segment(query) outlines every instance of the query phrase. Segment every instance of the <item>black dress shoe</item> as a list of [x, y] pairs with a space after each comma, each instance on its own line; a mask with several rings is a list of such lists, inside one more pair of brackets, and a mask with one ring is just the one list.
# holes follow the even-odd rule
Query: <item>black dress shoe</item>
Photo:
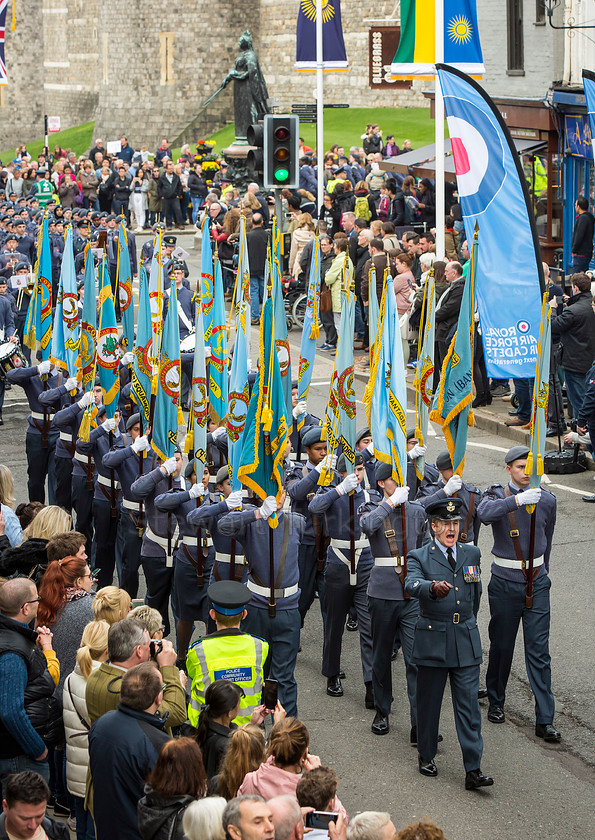
[[340, 680], [346, 679], [346, 677], [345, 672], [341, 669], [339, 672], [338, 676]]
[[493, 723], [501, 723], [505, 722], [505, 716], [504, 712], [502, 708], [498, 706], [489, 706], [487, 716], [488, 720]]
[[428, 762], [424, 761], [421, 756], [418, 756], [418, 761], [419, 771], [423, 776], [433, 777], [437, 776], [437, 768], [433, 760], [431, 760]]
[[375, 709], [373, 688], [371, 682], [366, 683], [365, 702], [365, 709]]
[[558, 743], [561, 739], [561, 733], [551, 724], [536, 724], [535, 729], [535, 735], [540, 738], [549, 743]]
[[339, 697], [343, 696], [344, 692], [342, 688], [341, 682], [339, 676], [329, 677], [327, 680], [327, 687], [326, 691], [328, 696], [335, 697]]
[[481, 787], [492, 786], [494, 782], [493, 778], [483, 774], [480, 769], [466, 772], [465, 783], [465, 788], [468, 790], [474, 790]]
[[483, 699], [487, 698], [488, 694], [487, 689], [481, 687], [478, 691], [478, 699]]
[[[595, 494], [592, 495], [582, 496], [582, 500], [585, 502], [590, 503], [595, 503]], [[1, 417], [0, 420], [1, 422]]]
[[381, 735], [387, 734], [389, 731], [389, 726], [388, 717], [383, 715], [378, 711], [375, 716], [374, 720], [371, 726], [371, 730], [374, 734]]
[[346, 630], [349, 631], [353, 632], [358, 630], [358, 624], [357, 620], [349, 619], [348, 619], [346, 623]]
[[1, 414], [0, 416], [0, 426], [4, 425], [3, 424], [3, 420]]

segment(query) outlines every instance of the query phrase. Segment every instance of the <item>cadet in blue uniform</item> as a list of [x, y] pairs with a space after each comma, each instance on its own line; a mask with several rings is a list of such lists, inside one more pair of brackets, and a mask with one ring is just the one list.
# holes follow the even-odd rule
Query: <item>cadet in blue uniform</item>
[[[536, 735], [549, 742], [560, 742], [561, 734], [553, 725], [555, 703], [551, 688], [551, 660], [549, 651], [550, 593], [549, 563], [556, 518], [557, 499], [548, 490], [530, 488], [530, 476], [524, 474], [529, 448], [517, 445], [507, 452], [505, 459], [509, 480], [507, 486], [493, 485], [487, 489], [478, 509], [481, 521], [492, 526], [494, 541], [492, 551], [493, 559], [488, 593], [491, 617], [489, 626], [490, 648], [486, 681], [489, 701], [488, 720], [498, 724], [505, 720], [504, 708], [506, 687], [511, 668], [519, 622], [523, 623], [523, 636], [527, 674], [535, 697]], [[533, 604], [529, 609], [526, 602], [526, 582], [523, 567], [528, 558], [531, 523], [531, 516], [527, 510], [527, 505], [535, 505], [535, 522]]]
[[[325, 593], [326, 621], [324, 627], [322, 674], [327, 677], [327, 694], [334, 697], [343, 696], [343, 690], [340, 679], [342, 638], [346, 619], [351, 603], [355, 603], [360, 637], [360, 647], [365, 694], [365, 708], [373, 708], [374, 702], [372, 691], [372, 642], [370, 620], [367, 602], [367, 588], [373, 561], [367, 537], [361, 533], [359, 520], [355, 515], [357, 509], [371, 500], [379, 501], [379, 494], [364, 489], [363, 483], [365, 472], [361, 455], [356, 453], [354, 472], [348, 476], [345, 455], [340, 455], [336, 466], [343, 480], [335, 486], [321, 487], [308, 506], [310, 513], [324, 518], [326, 532], [330, 538], [330, 544], [327, 550], [325, 569]], [[355, 552], [355, 574], [351, 574], [350, 528], [353, 527]], [[349, 494], [354, 493], [354, 520], [351, 524]]]
[[465, 789], [473, 789], [493, 785], [493, 779], [484, 775], [481, 770], [483, 748], [480, 707], [477, 695], [479, 684], [479, 666], [482, 661], [481, 641], [476, 621], [481, 595], [480, 551], [476, 546], [458, 543], [461, 499], [453, 498], [436, 502], [428, 506], [427, 513], [431, 519], [432, 541], [408, 553], [405, 591], [420, 601], [420, 615], [416, 625], [413, 648], [413, 662], [418, 666], [417, 697], [424, 700], [417, 705], [418, 764], [421, 775], [437, 776], [437, 769], [434, 760], [437, 749], [439, 720], [445, 684], [449, 677], [457, 733], [466, 773]]
[[[243, 627], [245, 631], [266, 640], [270, 646], [270, 677], [279, 681], [279, 699], [290, 716], [297, 716], [297, 685], [294, 674], [300, 638], [300, 616], [298, 606], [300, 593], [299, 578], [298, 551], [305, 527], [305, 520], [300, 514], [282, 510], [287, 492], [283, 491], [278, 506], [275, 497], [267, 497], [260, 508], [246, 506], [243, 510], [230, 512], [219, 520], [218, 526], [221, 533], [234, 537], [242, 543], [249, 566], [247, 585], [252, 594], [248, 614]], [[269, 537], [271, 530], [266, 519], [277, 509], [278, 525], [272, 532], [273, 538], [274, 580], [270, 581], [270, 560]], [[274, 617], [269, 614], [269, 604], [271, 585], [275, 592], [276, 608]]]
[[[15, 334], [15, 325], [11, 303], [5, 295], [0, 298], [0, 332], [3, 341], [9, 340], [16, 344], [18, 340]], [[0, 425], [3, 425], [2, 414], [6, 382], [3, 374], [0, 378]]]
[[361, 454], [366, 474], [366, 483], [368, 487], [379, 492], [379, 488], [376, 479], [375, 470], [376, 472], [377, 461], [374, 456], [374, 452], [372, 436], [369, 427], [363, 427], [356, 433], [356, 448]]
[[[324, 572], [327, 537], [324, 530], [324, 523], [321, 517], [309, 510], [309, 505], [318, 490], [318, 481], [327, 459], [327, 442], [321, 440], [322, 426], [308, 427], [302, 436], [302, 441], [307, 457], [306, 465], [296, 464], [286, 474], [286, 485], [291, 504], [291, 510], [305, 518], [304, 532], [300, 542], [298, 558], [299, 567], [300, 591], [299, 608], [302, 628], [307, 613], [315, 598], [315, 591], [318, 591], [323, 622], [327, 619], [324, 593], [325, 581]], [[337, 456], [332, 456], [328, 464], [329, 468], [334, 468]]]
[[214, 560], [214, 550], [212, 540], [208, 531], [201, 528], [200, 538], [196, 529], [188, 520], [188, 514], [196, 508], [202, 498], [208, 493], [209, 473], [206, 467], [199, 483], [193, 469], [187, 488], [185, 478], [181, 478], [181, 486], [155, 496], [154, 504], [157, 511], [175, 514], [178, 525], [178, 545], [174, 555], [175, 560], [172, 599], [176, 621], [176, 631], [179, 667], [183, 667], [194, 627], [194, 621], [202, 621], [207, 626], [209, 609], [207, 599], [207, 589]]
[[448, 450], [443, 450], [436, 458], [436, 467], [440, 473], [440, 479], [430, 482], [422, 482], [418, 494], [417, 499], [424, 508], [436, 501], [443, 500], [456, 495], [463, 503], [460, 509], [461, 523], [458, 542], [478, 544], [479, 529], [481, 524], [478, 513], [478, 509], [482, 494], [476, 486], [464, 483], [459, 475], [454, 475], [451, 459]]
[[[293, 423], [290, 438], [292, 451], [296, 453], [296, 460], [300, 461], [302, 458], [303, 435], [309, 426], [319, 426], [321, 422], [319, 418], [307, 413], [306, 400], [298, 401], [298, 380], [292, 380], [292, 411]], [[298, 420], [304, 414], [304, 421], [299, 432], [298, 430]]]
[[[375, 715], [371, 728], [374, 734], [383, 735], [389, 732], [389, 716], [393, 699], [391, 662], [395, 636], [397, 630], [402, 643], [406, 668], [407, 688], [410, 710], [410, 742], [416, 744], [416, 685], [417, 669], [412, 660], [414, 630], [419, 613], [418, 602], [404, 594], [402, 583], [405, 571], [404, 559], [410, 548], [421, 546], [426, 532], [426, 517], [423, 508], [416, 502], [408, 501], [409, 487], [399, 487], [393, 479], [391, 465], [379, 461], [376, 466], [375, 477], [383, 493], [383, 499], [378, 496], [358, 509], [362, 531], [368, 536], [374, 561], [367, 590], [369, 611], [371, 618], [373, 666], [372, 675]], [[403, 532], [402, 506], [405, 512], [405, 536]]]
[[420, 481], [417, 475], [416, 466], [416, 458], [425, 454], [427, 447], [420, 445], [418, 440], [415, 436], [415, 428], [409, 428], [407, 431], [407, 455], [408, 459], [407, 466], [407, 485], [410, 489], [409, 496], [410, 501], [417, 499], [419, 494], [423, 487], [430, 483], [435, 482], [439, 479], [439, 473], [435, 466], [429, 463], [425, 463], [423, 479]]
[[[71, 434], [67, 431], [60, 430], [55, 450], [56, 494], [56, 504], [70, 513], [72, 508], [72, 482], [73, 460], [75, 445]], [[40, 403], [48, 412], [53, 410], [57, 413], [60, 409], [81, 399], [83, 395], [79, 388], [77, 380], [73, 377], [65, 380], [61, 385], [40, 393], [38, 398]], [[73, 391], [77, 392], [74, 398], [70, 398]], [[54, 414], [53, 426], [57, 427]]]

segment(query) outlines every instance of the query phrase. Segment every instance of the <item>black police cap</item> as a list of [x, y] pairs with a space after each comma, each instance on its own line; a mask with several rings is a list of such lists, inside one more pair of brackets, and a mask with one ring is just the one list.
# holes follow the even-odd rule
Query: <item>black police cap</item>
[[442, 521], [460, 520], [462, 518], [459, 512], [464, 502], [459, 498], [451, 498], [441, 499], [430, 504], [426, 508], [426, 512], [430, 518], [436, 518]]
[[212, 583], [208, 588], [207, 595], [212, 604], [215, 611], [223, 615], [231, 616], [241, 614], [251, 599], [251, 593], [245, 585], [237, 581], [228, 581], [222, 580]]

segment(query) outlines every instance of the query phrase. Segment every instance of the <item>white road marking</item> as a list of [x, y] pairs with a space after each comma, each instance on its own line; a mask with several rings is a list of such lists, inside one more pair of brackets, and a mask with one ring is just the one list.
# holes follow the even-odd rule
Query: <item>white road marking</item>
[[587, 491], [583, 490], [579, 490], [574, 488], [568, 487], [568, 486], [550, 482], [550, 487], [565, 490], [569, 492], [574, 493], [580, 495], [589, 495]]

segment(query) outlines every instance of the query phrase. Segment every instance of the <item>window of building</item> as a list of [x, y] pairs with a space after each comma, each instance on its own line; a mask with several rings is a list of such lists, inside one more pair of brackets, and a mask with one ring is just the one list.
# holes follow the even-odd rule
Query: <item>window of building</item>
[[507, 21], [508, 43], [508, 75], [524, 75], [523, 23], [522, 14], [522, 0], [507, 0]]
[[161, 67], [160, 82], [161, 85], [168, 85], [174, 83], [174, 43], [175, 33], [163, 32], [159, 34], [160, 42], [160, 69]]
[[535, 21], [536, 24], [545, 24], [546, 17], [545, 6], [545, 0], [536, 0], [536, 4]]

